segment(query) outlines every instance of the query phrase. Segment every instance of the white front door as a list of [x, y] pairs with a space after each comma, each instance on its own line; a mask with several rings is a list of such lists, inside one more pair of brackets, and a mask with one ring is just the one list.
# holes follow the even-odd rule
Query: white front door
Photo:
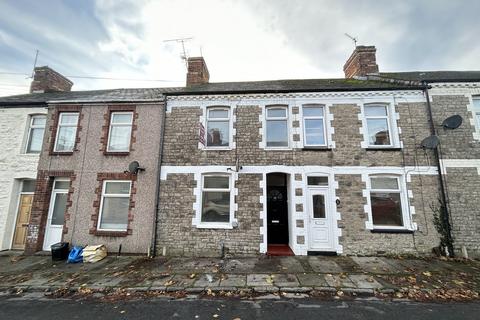
[[309, 251], [335, 251], [333, 232], [333, 217], [329, 204], [328, 189], [309, 189], [307, 193], [309, 220]]
[[45, 236], [43, 246], [43, 250], [47, 251], [51, 250], [50, 246], [54, 244], [62, 241], [62, 236], [65, 214], [67, 202], [68, 191], [67, 187], [70, 181], [54, 181], [54, 188], [52, 192], [49, 209], [45, 232]]

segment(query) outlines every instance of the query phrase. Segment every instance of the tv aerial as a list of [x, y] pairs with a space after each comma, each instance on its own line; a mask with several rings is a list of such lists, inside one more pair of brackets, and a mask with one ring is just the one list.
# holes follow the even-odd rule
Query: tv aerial
[[344, 35], [350, 39], [351, 39], [354, 44], [355, 48], [357, 46], [358, 38], [356, 37], [354, 37], [347, 33], [344, 33]]
[[188, 58], [185, 46], [185, 42], [189, 41], [193, 39], [193, 37], [185, 37], [183, 38], [179, 38], [163, 40], [163, 42], [173, 42], [180, 43], [182, 47], [182, 53], [180, 56], [183, 61], [184, 59], [184, 62], [187, 68], [188, 68], [187, 60]]

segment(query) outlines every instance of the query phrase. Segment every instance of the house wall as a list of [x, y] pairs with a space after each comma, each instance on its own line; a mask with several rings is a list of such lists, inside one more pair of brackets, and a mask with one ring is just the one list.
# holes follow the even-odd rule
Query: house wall
[[4, 107], [0, 108], [0, 212], [0, 250], [10, 249], [11, 241], [15, 224], [19, 188], [21, 179], [35, 179], [39, 154], [25, 154], [25, 146], [27, 138], [30, 116], [36, 114], [46, 114], [46, 110], [44, 106], [27, 106], [23, 107]]
[[[136, 104], [108, 105], [104, 104], [67, 106], [63, 105], [51, 106], [49, 110], [48, 127], [40, 159], [37, 183], [28, 237], [27, 252], [41, 251], [45, 230], [45, 225], [52, 182], [54, 177], [70, 177], [71, 183], [69, 191], [63, 236], [63, 241], [69, 242], [73, 245], [82, 245], [105, 244], [108, 250], [116, 252], [122, 244], [122, 252], [135, 253], [147, 253], [150, 246], [155, 212], [155, 194], [158, 172], [158, 160], [163, 112], [163, 103], [152, 103], [148, 104]], [[112, 180], [132, 180], [133, 184], [130, 202], [128, 231], [123, 233], [98, 232], [96, 228], [103, 179]], [[135, 110], [132, 140], [130, 153], [122, 155], [108, 155], [104, 153], [105, 133], [108, 128], [109, 111], [113, 110], [130, 110], [133, 106]], [[55, 138], [54, 132], [56, 127], [55, 119], [57, 110], [66, 110], [70, 108], [80, 110], [80, 117], [77, 141], [74, 152], [68, 155], [52, 154], [52, 144]], [[135, 159], [146, 169], [135, 176], [124, 172]]]
[[[475, 123], [472, 98], [480, 95], [480, 83], [438, 83], [430, 90], [432, 110], [435, 128], [440, 139], [441, 143], [440, 153], [447, 193], [448, 205], [450, 212], [454, 248], [457, 255], [463, 255], [462, 246], [466, 249], [469, 256], [474, 257], [480, 257], [480, 209], [479, 202], [480, 186], [479, 182], [480, 166], [480, 128]], [[447, 130], [442, 127], [443, 120], [455, 114], [460, 115], [463, 119], [462, 125], [454, 130]]]
[[[335, 221], [334, 234], [336, 252], [350, 254], [405, 253], [427, 254], [439, 244], [439, 238], [432, 226], [433, 214], [425, 199], [435, 199], [439, 196], [432, 151], [419, 150], [419, 141], [430, 134], [426, 104], [421, 93], [388, 92], [384, 93], [358, 93], [283, 95], [186, 97], [170, 99], [167, 103], [165, 138], [161, 179], [157, 250], [162, 253], [164, 246], [168, 255], [219, 255], [222, 242], [232, 254], [243, 255], [267, 252], [266, 227], [266, 174], [273, 172], [282, 172], [289, 175], [292, 198], [290, 202], [290, 229], [291, 247], [295, 254], [307, 254], [309, 247], [308, 211], [306, 178], [308, 174], [321, 173], [329, 176], [330, 209]], [[365, 179], [375, 173], [394, 174], [405, 178], [405, 205], [413, 222], [408, 233], [373, 233], [368, 227], [368, 214], [365, 209], [367, 193]], [[199, 185], [202, 174], [212, 172], [229, 173], [237, 177], [237, 183], [232, 190], [237, 196], [235, 217], [239, 225], [228, 229], [199, 229], [193, 222], [200, 209], [201, 191]], [[367, 150], [362, 147], [364, 141], [361, 105], [370, 102], [388, 102], [395, 105], [394, 116], [398, 129], [401, 148], [390, 150]], [[233, 111], [233, 147], [228, 150], [209, 150], [199, 143], [199, 127], [205, 118], [206, 106], [229, 105]], [[324, 103], [328, 109], [327, 120], [331, 128], [329, 148], [321, 150], [309, 150], [303, 147], [301, 107], [302, 103]], [[271, 104], [285, 104], [289, 106], [290, 148], [283, 150], [265, 150], [264, 131], [264, 107]], [[250, 188], [243, 189], [239, 187], [241, 181], [249, 181]], [[237, 157], [241, 170], [234, 172]], [[248, 208], [248, 220], [240, 208]], [[247, 239], [247, 244], [236, 239]], [[252, 174], [259, 177], [252, 180]], [[335, 205], [337, 198], [341, 204]]]

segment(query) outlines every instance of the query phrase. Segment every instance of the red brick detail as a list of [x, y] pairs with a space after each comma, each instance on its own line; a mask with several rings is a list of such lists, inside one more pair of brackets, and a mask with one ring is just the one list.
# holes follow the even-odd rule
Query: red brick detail
[[47, 66], [43, 66], [41, 67], [35, 67], [34, 72], [34, 77], [30, 87], [30, 93], [57, 92], [66, 92], [71, 91], [72, 84], [74, 83], [59, 73], [52, 69]]
[[[42, 250], [43, 245], [48, 214], [53, 184], [55, 177], [65, 177], [70, 179], [70, 185], [67, 200], [67, 206], [65, 214], [65, 222], [70, 219], [70, 209], [72, 205], [72, 200], [74, 189], [71, 184], [75, 180], [76, 176], [73, 171], [57, 171], [39, 170], [37, 173], [37, 178], [29, 224], [27, 232], [27, 237], [25, 249], [25, 254], [31, 254]], [[63, 233], [68, 231], [64, 223]]]
[[203, 57], [189, 57], [188, 60], [188, 67], [186, 83], [187, 86], [197, 85], [201, 84], [205, 84], [209, 82], [209, 72], [205, 61]]
[[[107, 173], [105, 172], [101, 173], [97, 173], [97, 181], [99, 182], [98, 186], [95, 191], [97, 198], [93, 203], [94, 212], [91, 216], [92, 226], [88, 233], [99, 236], [118, 237], [125, 237], [132, 234], [131, 223], [134, 217], [132, 210], [135, 206], [134, 196], [136, 193], [136, 188], [135, 184], [137, 179], [136, 175], [129, 173]], [[104, 180], [129, 180], [132, 182], [131, 186], [131, 190], [128, 216], [128, 220], [127, 231], [101, 231], [97, 229], [99, 221], [100, 206], [103, 184]]]
[[55, 107], [53, 115], [53, 125], [49, 126], [49, 131], [51, 132], [50, 136], [49, 155], [72, 155], [74, 152], [56, 152], [54, 151], [56, 136], [58, 128], [59, 117], [60, 113], [65, 112], [78, 112], [79, 114], [76, 135], [74, 147], [74, 151], [78, 151], [77, 147], [80, 141], [80, 132], [82, 129], [82, 120], [84, 116], [82, 112], [82, 107], [77, 105], [63, 105]]
[[355, 76], [365, 76], [371, 73], [379, 73], [379, 68], [376, 62], [376, 50], [375, 46], [357, 46], [343, 67], [345, 75], [345, 78], [352, 78]]
[[[104, 114], [104, 124], [102, 127], [102, 135], [100, 139], [101, 146], [100, 150], [104, 155], [119, 156], [124, 156], [129, 155], [130, 151], [134, 151], [133, 145], [136, 141], [135, 133], [137, 129], [137, 125], [136, 123], [139, 115], [136, 111], [136, 105], [110, 105], [106, 114]], [[130, 142], [129, 151], [127, 152], [111, 152], [107, 151], [108, 138], [111, 118], [112, 112], [133, 112], [132, 126]]]

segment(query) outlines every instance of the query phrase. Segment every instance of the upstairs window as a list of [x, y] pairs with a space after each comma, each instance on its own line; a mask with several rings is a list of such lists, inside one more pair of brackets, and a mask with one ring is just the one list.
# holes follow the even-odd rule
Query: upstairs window
[[78, 113], [63, 112], [59, 114], [59, 118], [57, 130], [54, 152], [72, 152], [74, 148], [77, 130], [78, 122]]
[[473, 108], [475, 119], [475, 125], [476, 123], [477, 128], [480, 128], [480, 98], [478, 95], [477, 97], [473, 97]]
[[104, 181], [103, 186], [99, 219], [98, 230], [105, 231], [127, 231], [128, 223], [128, 214], [130, 202], [131, 181]]
[[393, 146], [391, 133], [390, 126], [389, 111], [387, 105], [364, 105], [364, 111], [367, 129], [366, 131], [368, 136], [368, 146], [371, 147]]
[[42, 146], [43, 139], [46, 121], [46, 115], [34, 115], [30, 117], [30, 122], [26, 147], [26, 153], [40, 153]]
[[266, 107], [266, 146], [273, 148], [284, 148], [289, 146], [288, 131], [288, 112], [287, 107], [277, 106], [271, 107]]
[[231, 209], [230, 211], [231, 203], [230, 176], [222, 175], [203, 175], [201, 222], [212, 223], [230, 223]]
[[400, 227], [404, 226], [404, 220], [402, 210], [402, 206], [400, 182], [398, 177], [389, 177], [378, 176], [370, 178], [371, 189], [370, 192], [370, 197], [373, 225], [381, 227]]
[[208, 107], [207, 110], [207, 127], [206, 136], [207, 147], [230, 147], [230, 112], [229, 108], [215, 107]]
[[313, 147], [320, 146], [326, 146], [326, 137], [325, 114], [325, 108], [320, 105], [304, 105], [302, 111], [303, 109], [303, 118], [304, 140], [304, 145]]
[[133, 112], [112, 112], [111, 114], [109, 132], [107, 152], [129, 152], [130, 148], [131, 135], [132, 131]]

